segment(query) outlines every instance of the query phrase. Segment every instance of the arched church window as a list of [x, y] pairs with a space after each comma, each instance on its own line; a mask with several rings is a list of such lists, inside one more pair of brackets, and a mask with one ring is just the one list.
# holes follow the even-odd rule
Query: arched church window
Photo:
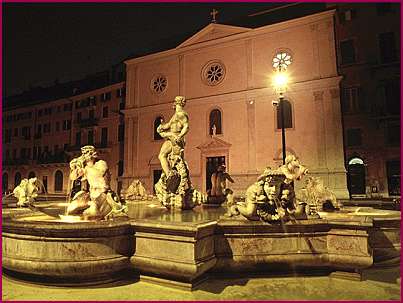
[[162, 123], [163, 119], [163, 117], [161, 116], [157, 116], [159, 117], [155, 118], [154, 123], [154, 140], [161, 140], [162, 138], [158, 132], [157, 131], [158, 126]]
[[223, 63], [217, 60], [214, 60], [209, 62], [203, 67], [202, 72], [202, 79], [204, 83], [208, 85], [213, 86], [217, 85], [222, 82], [225, 76], [226, 72], [226, 71], [225, 67]]
[[15, 175], [14, 183], [14, 187], [18, 186], [20, 184], [21, 180], [21, 173], [17, 172]]
[[209, 134], [212, 135], [222, 134], [222, 118], [221, 111], [218, 109], [214, 109], [210, 112], [209, 119]]
[[291, 128], [293, 127], [292, 114], [292, 108], [291, 104], [288, 100], [284, 100], [284, 99], [278, 104], [277, 109], [277, 129], [281, 129], [282, 127], [281, 108], [282, 106], [284, 121], [284, 128]]
[[55, 192], [59, 192], [63, 190], [63, 173], [59, 170], [57, 170], [55, 174], [54, 189]]
[[163, 93], [166, 89], [168, 84], [167, 77], [163, 75], [159, 74], [159, 75], [154, 76], [152, 80], [151, 81], [150, 87], [153, 92], [157, 94], [159, 94]]

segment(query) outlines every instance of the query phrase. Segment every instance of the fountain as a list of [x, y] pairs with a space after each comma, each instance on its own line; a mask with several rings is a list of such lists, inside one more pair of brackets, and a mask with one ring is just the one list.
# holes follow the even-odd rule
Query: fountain
[[[29, 203], [29, 208], [3, 209], [3, 268], [26, 279], [39, 278], [46, 283], [66, 283], [70, 284], [97, 283], [118, 279], [125, 274], [137, 275], [143, 280], [191, 290], [210, 275], [229, 273], [238, 275], [259, 272], [289, 271], [294, 272], [319, 270], [345, 277], [360, 279], [360, 270], [376, 264], [400, 261], [400, 212], [377, 210], [370, 208], [344, 207], [338, 204], [333, 195], [319, 179], [308, 178], [304, 191], [295, 193], [292, 185], [306, 174], [307, 170], [294, 155], [286, 157], [286, 164], [276, 169], [266, 168], [262, 174], [246, 191], [246, 200], [239, 202], [231, 201], [222, 207], [208, 208], [204, 196], [192, 187], [186, 162], [183, 158], [184, 136], [188, 130], [178, 129], [169, 131], [166, 124], [160, 127], [161, 136], [168, 138], [161, 149], [160, 158], [163, 168], [167, 169], [156, 186], [157, 198], [129, 201], [124, 206], [109, 187], [106, 161], [98, 160], [94, 147], [83, 147], [81, 156], [72, 160], [70, 164], [72, 180], [81, 179], [82, 186], [67, 203]], [[183, 113], [184, 97], [177, 97], [175, 103], [179, 120], [186, 124], [187, 116]]]

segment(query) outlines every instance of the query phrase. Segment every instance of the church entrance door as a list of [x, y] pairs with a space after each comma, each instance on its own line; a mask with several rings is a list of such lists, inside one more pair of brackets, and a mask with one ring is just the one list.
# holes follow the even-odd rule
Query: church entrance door
[[212, 174], [215, 172], [220, 165], [224, 165], [226, 164], [225, 160], [225, 156], [216, 156], [214, 157], [206, 157], [206, 191], [211, 190], [212, 186], [211, 179]]

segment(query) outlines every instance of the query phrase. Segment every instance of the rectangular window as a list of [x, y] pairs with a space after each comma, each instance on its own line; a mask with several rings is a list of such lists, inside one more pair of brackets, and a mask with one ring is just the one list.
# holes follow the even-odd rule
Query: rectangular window
[[380, 59], [381, 63], [388, 63], [393, 62], [397, 60], [397, 54], [396, 47], [395, 36], [393, 32], [387, 32], [385, 33], [381, 33], [378, 38], [380, 54]]
[[101, 147], [107, 147], [108, 139], [108, 128], [102, 128], [101, 131]]
[[388, 122], [386, 130], [387, 134], [386, 135], [387, 142], [386, 143], [391, 146], [400, 146], [400, 123], [397, 121], [393, 122]]
[[118, 131], [118, 140], [119, 142], [123, 142], [124, 140], [124, 130], [125, 132], [124, 124], [119, 124]]
[[12, 130], [10, 129], [6, 129], [5, 132], [5, 143], [11, 143]]
[[125, 96], [125, 88], [123, 87], [116, 90], [116, 96], [120, 98], [121, 97]]
[[60, 122], [56, 122], [55, 127], [56, 132], [59, 132], [60, 130]]
[[29, 140], [31, 136], [31, 128], [29, 127], [23, 127], [22, 130], [22, 136], [23, 136], [25, 140]]
[[41, 109], [39, 110], [38, 111], [38, 117], [41, 117], [43, 114], [43, 110]]
[[63, 123], [63, 130], [70, 130], [71, 128], [71, 120], [64, 120]]
[[386, 167], [388, 183], [388, 189], [389, 195], [394, 196], [400, 196], [401, 194], [400, 186], [401, 182], [400, 183], [401, 178], [400, 161], [401, 160], [394, 160], [390, 161], [386, 161]]
[[10, 150], [6, 150], [6, 152], [5, 156], [6, 160], [9, 160], [10, 158]]
[[89, 104], [89, 105], [94, 106], [96, 105], [96, 96], [90, 96], [89, 98], [88, 96]]
[[20, 157], [21, 159], [25, 159], [27, 157], [26, 152], [26, 148], [21, 148], [20, 153]]
[[347, 132], [347, 141], [346, 143], [348, 147], [359, 146], [363, 145], [362, 144], [362, 133], [361, 129], [348, 129]]
[[108, 106], [104, 106], [106, 107], [103, 107], [103, 116], [102, 114], [103, 118], [107, 118], [108, 116]]
[[18, 128], [15, 128], [14, 131], [14, 137], [18, 137]]
[[40, 137], [42, 133], [42, 125], [40, 124], [38, 125], [37, 126], [37, 136], [39, 136]]
[[87, 141], [88, 145], [93, 145], [94, 143], [94, 134], [93, 130], [89, 130], [87, 134]]
[[43, 132], [45, 133], [49, 133], [50, 131], [50, 123], [45, 123], [43, 126]]
[[95, 115], [94, 110], [89, 110], [89, 119], [94, 119]]
[[76, 146], [81, 146], [81, 132], [77, 132], [76, 134], [76, 138], [75, 143], [76, 141]]
[[364, 98], [362, 98], [362, 92], [360, 87], [355, 86], [351, 87], [343, 88], [342, 93], [342, 109], [343, 113], [356, 113], [365, 110], [366, 106]]
[[66, 111], [72, 111], [72, 103], [66, 103], [68, 104], [64, 104], [63, 108], [65, 112]]
[[341, 24], [343, 24], [356, 18], [357, 12], [357, 11], [352, 9], [348, 9], [348, 10], [343, 11], [339, 13], [339, 19]]
[[17, 150], [15, 149], [13, 149], [12, 156], [13, 160], [17, 159]]
[[36, 146], [34, 146], [33, 149], [33, 160], [36, 160], [38, 156], [38, 151]]
[[341, 41], [340, 43], [341, 59], [341, 63], [342, 65], [355, 63], [356, 61], [356, 57], [354, 45], [354, 40], [350, 39], [350, 40]]
[[111, 92], [106, 92], [101, 94], [101, 99], [102, 101], [106, 101], [111, 99]]
[[81, 112], [77, 112], [76, 114], [77, 122], [80, 122], [82, 118], [82, 113]]

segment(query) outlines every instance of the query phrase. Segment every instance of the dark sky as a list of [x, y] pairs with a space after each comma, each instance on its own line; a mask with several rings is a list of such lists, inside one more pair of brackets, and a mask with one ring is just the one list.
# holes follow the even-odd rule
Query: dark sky
[[20, 93], [32, 86], [49, 86], [57, 79], [61, 82], [80, 79], [89, 74], [105, 70], [122, 60], [135, 54], [142, 53], [158, 48], [164, 48], [166, 41], [181, 37], [187, 38], [210, 23], [211, 18], [210, 13], [213, 8], [220, 10], [217, 19], [218, 23], [229, 24], [235, 19], [256, 12], [279, 6], [279, 4], [267, 3], [88, 3], [26, 3], [4, 3], [3, 8], [3, 94], [7, 96]]

